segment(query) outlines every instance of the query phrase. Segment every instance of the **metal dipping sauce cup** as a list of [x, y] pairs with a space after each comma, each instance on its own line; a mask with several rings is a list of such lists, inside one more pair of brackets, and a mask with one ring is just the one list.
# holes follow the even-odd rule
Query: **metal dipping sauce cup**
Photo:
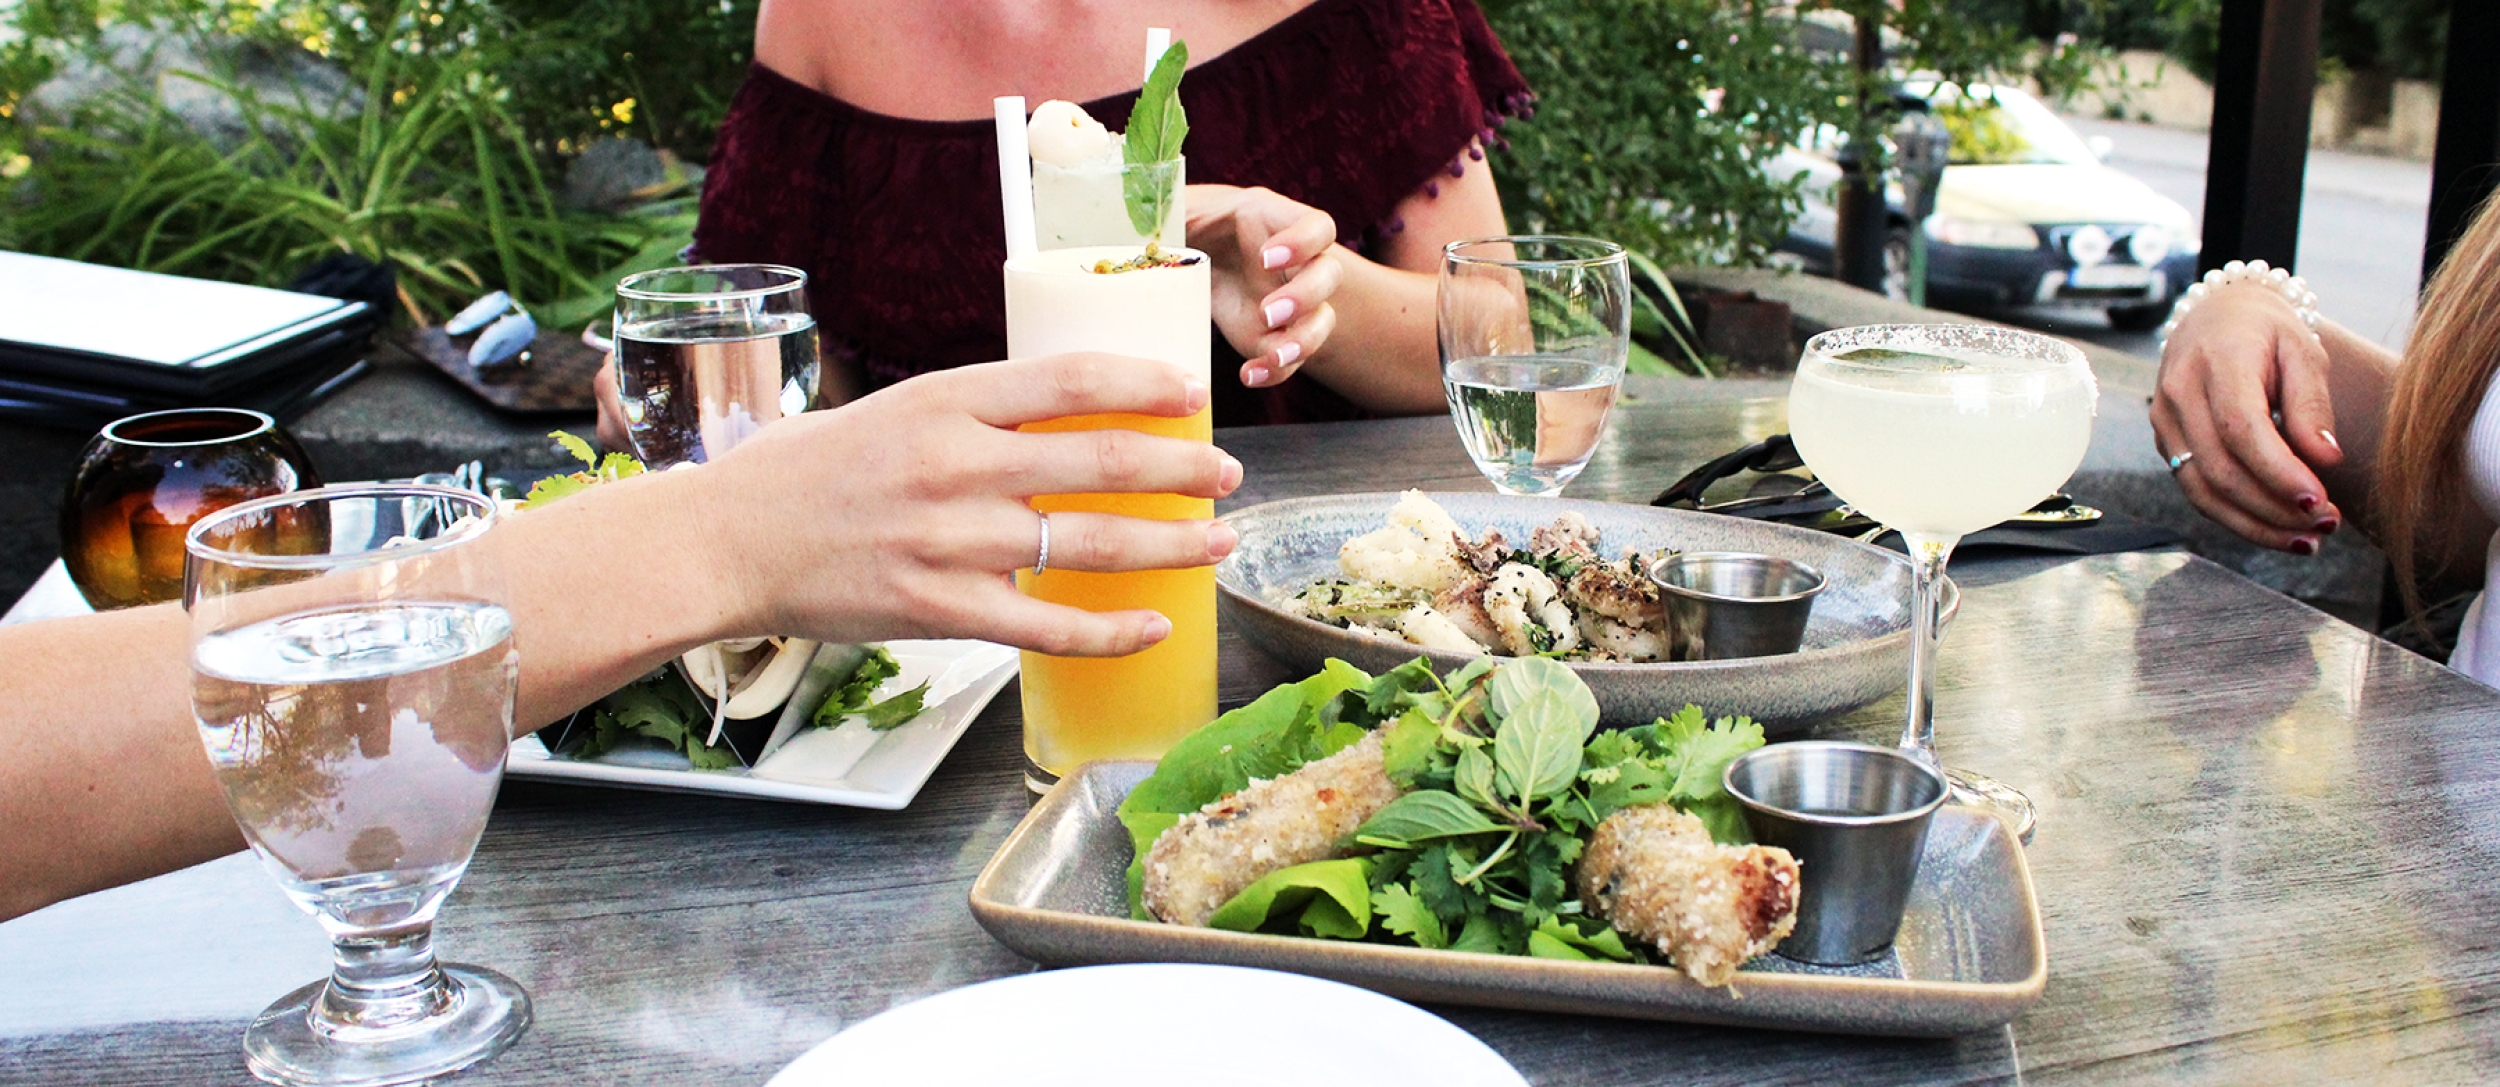
[[1800, 649], [1815, 596], [1824, 588], [1825, 578], [1816, 568], [1798, 561], [1747, 552], [1686, 552], [1663, 557], [1652, 564], [1647, 574], [1660, 590], [1668, 621], [1671, 661], [1735, 659], [1789, 654]]
[[1890, 948], [1899, 929], [1932, 817], [1947, 795], [1944, 779], [1934, 767], [1903, 750], [1849, 742], [1810, 741], [1776, 744], [1754, 750], [1732, 762], [1723, 774], [1724, 788], [1742, 804], [1751, 830], [1760, 843], [1785, 849], [1800, 862], [1802, 885], [1795, 929], [1775, 950], [1786, 958], [1819, 965], [1850, 965], [1878, 959]]

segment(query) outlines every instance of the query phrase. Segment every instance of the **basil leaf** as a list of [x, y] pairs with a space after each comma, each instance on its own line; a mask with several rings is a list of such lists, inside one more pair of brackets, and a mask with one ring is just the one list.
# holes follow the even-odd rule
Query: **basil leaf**
[[[1538, 799], [1558, 794], [1571, 785], [1580, 772], [1583, 733], [1577, 712], [1561, 694], [1540, 689], [1514, 705], [1495, 736], [1493, 760], [1498, 771], [1497, 784], [1502, 795], [1515, 798], [1523, 809]], [[1577, 682], [1565, 669], [1563, 675]]]
[[1440, 838], [1503, 830], [1502, 826], [1493, 822], [1473, 805], [1453, 794], [1433, 789], [1405, 794], [1373, 814], [1356, 832], [1357, 841], [1389, 848], [1406, 848], [1414, 844]]
[[1480, 806], [1491, 806], [1495, 801], [1494, 790], [1497, 770], [1494, 759], [1481, 747], [1471, 747], [1461, 754], [1457, 765], [1454, 784], [1458, 794]]
[[1585, 743], [1594, 731], [1599, 719], [1598, 706], [1585, 684], [1563, 664], [1547, 658], [1530, 657], [1513, 661], [1494, 672], [1487, 688], [1493, 712], [1505, 722], [1524, 704], [1542, 694], [1555, 698], [1576, 727], [1574, 745]]

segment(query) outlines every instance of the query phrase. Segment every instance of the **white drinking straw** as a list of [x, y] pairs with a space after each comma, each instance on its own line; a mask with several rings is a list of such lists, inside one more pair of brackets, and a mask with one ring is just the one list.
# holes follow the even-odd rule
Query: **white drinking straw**
[[1150, 78], [1155, 67], [1164, 53], [1168, 50], [1171, 39], [1170, 28], [1148, 27], [1143, 78]]
[[1022, 96], [1003, 96], [994, 99], [1004, 231], [1007, 254], [1010, 260], [1031, 255], [1038, 250], [1031, 177], [1025, 101]]

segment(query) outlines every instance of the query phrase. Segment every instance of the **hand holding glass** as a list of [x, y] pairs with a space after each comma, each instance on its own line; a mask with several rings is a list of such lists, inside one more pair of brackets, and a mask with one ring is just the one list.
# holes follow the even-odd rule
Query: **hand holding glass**
[[[1825, 332], [1808, 341], [1792, 387], [1788, 416], [1797, 451], [1820, 480], [1852, 507], [1904, 535], [1914, 566], [1912, 613], [1915, 629], [1903, 746], [1935, 762], [1932, 713], [1934, 666], [1939, 630], [1940, 585], [1949, 555], [1961, 537], [2018, 515], [2055, 491], [2078, 468], [2090, 439], [2096, 396], [2094, 379], [2081, 351], [2058, 340], [2014, 330], [1983, 326], [1869, 326]], [[1978, 775], [1947, 771], [1956, 802], [1995, 811], [2027, 838], [2036, 817], [2030, 799], [2010, 787]]]
[[217, 780], [248, 842], [288, 895], [317, 919], [334, 941], [334, 973], [289, 995], [262, 1013], [244, 1035], [248, 1066], [262, 1079], [285, 1084], [394, 1084], [443, 1075], [502, 1051], [529, 1026], [529, 1001], [517, 984], [489, 970], [436, 963], [430, 942], [434, 916], [467, 867], [499, 788], [514, 708], [518, 664], [499, 570], [485, 539], [497, 513], [493, 500], [472, 493], [417, 485], [366, 485], [304, 491], [234, 506], [196, 524], [188, 539], [194, 714]]
[[1584, 469], [1600, 440], [1628, 361], [1630, 289], [1626, 251], [1613, 243], [1587, 238], [1523, 236], [1455, 242], [1445, 248], [1438, 290], [1437, 323], [1445, 393], [1462, 440], [1479, 469], [1503, 494], [1555, 496]]

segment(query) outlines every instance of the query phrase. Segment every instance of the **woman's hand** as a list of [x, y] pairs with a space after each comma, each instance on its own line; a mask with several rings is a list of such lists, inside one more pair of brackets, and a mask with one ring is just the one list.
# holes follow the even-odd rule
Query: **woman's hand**
[[2335, 436], [2335, 411], [2328, 388], [2329, 355], [2287, 301], [2259, 285], [2236, 284], [2211, 292], [2179, 323], [2165, 347], [2151, 417], [2160, 453], [2167, 458], [2190, 457], [2173, 472], [2183, 492], [2206, 515], [2254, 544], [2311, 555], [2344, 520], [2318, 473], [2342, 465], [2345, 455]]
[[1213, 318], [1231, 345], [1246, 358], [1240, 377], [1244, 385], [1255, 388], [1282, 383], [1325, 345], [1338, 320], [1330, 301], [1344, 272], [1335, 248], [1336, 224], [1328, 214], [1265, 189], [1193, 184], [1186, 189], [1188, 244], [1210, 255], [1214, 268]]
[[[1026, 500], [1035, 495], [1111, 492], [1175, 493], [1211, 499], [1229, 494], [1241, 481], [1241, 464], [1208, 444], [1118, 430], [1023, 434], [1018, 424], [1107, 411], [1182, 418], [1206, 407], [1210, 390], [1166, 364], [1103, 355], [1076, 354], [965, 367], [918, 377], [834, 410], [808, 413], [774, 424], [689, 476], [705, 477], [695, 524], [718, 536], [715, 560], [734, 594], [735, 634], [796, 634], [847, 641], [902, 637], [976, 637], [1057, 655], [1127, 655], [1167, 637], [1170, 621], [1153, 611], [1091, 612], [1034, 600], [1017, 591], [1007, 574], [1036, 565], [1045, 528]], [[1212, 520], [1152, 521], [1097, 513], [1061, 512], [1049, 516], [1049, 568], [1100, 572], [1204, 566], [1229, 555], [1239, 537], [1228, 525]]]

